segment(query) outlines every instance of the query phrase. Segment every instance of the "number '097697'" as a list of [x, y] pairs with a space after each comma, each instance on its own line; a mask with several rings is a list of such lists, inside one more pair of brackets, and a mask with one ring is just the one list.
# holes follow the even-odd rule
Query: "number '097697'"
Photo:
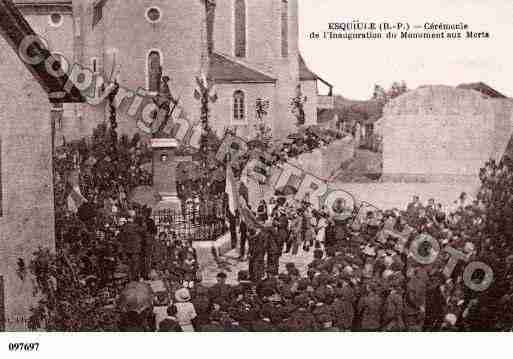
[[8, 347], [9, 351], [27, 352], [38, 351], [39, 347], [39, 343], [23, 343], [19, 342], [21, 343], [9, 343]]

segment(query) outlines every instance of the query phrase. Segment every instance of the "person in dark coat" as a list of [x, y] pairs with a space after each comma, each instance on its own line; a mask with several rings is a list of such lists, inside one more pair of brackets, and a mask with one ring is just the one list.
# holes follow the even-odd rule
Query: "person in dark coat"
[[315, 318], [313, 314], [308, 310], [310, 298], [305, 294], [300, 294], [294, 300], [294, 304], [298, 307], [292, 314], [288, 325], [290, 331], [298, 332], [309, 331], [316, 331], [319, 329]]
[[226, 308], [229, 304], [232, 292], [232, 288], [230, 285], [226, 284], [226, 280], [227, 276], [224, 272], [220, 272], [217, 276], [217, 283], [211, 287], [209, 291], [209, 295], [211, 302], [219, 304], [222, 308]]
[[209, 295], [209, 288], [205, 287], [200, 284], [196, 284], [192, 290], [195, 293], [192, 297], [192, 302], [194, 306], [197, 316], [194, 320], [194, 326], [199, 328], [209, 322], [210, 312], [212, 304]]
[[291, 247], [291, 243], [289, 243], [289, 221], [284, 209], [280, 208], [276, 223], [277, 230], [277, 234], [279, 238], [278, 242], [282, 244], [282, 248], [281, 249], [283, 252], [283, 244], [285, 244], [286, 244], [286, 250], [287, 254], [289, 252]]
[[267, 246], [267, 242], [266, 244], [267, 237], [266, 233], [262, 229], [258, 232], [253, 229], [250, 229], [249, 244], [249, 264], [250, 280], [254, 282], [260, 281], [263, 277], [265, 273], [265, 257]]
[[200, 326], [200, 331], [203, 332], [223, 332], [225, 331], [225, 327], [222, 323], [222, 316], [220, 312], [219, 311], [215, 311], [211, 314], [210, 319], [210, 321], [204, 325]]
[[260, 313], [260, 318], [256, 321], [254, 323], [252, 327], [252, 332], [273, 332], [278, 331], [277, 328], [273, 323], [271, 318], [275, 317], [275, 309], [273, 305], [269, 303], [267, 303], [262, 306]]
[[254, 323], [259, 319], [260, 314], [260, 305], [257, 300], [256, 296], [250, 291], [240, 292], [234, 293], [233, 298], [229, 306], [229, 313], [232, 318], [236, 321], [242, 330], [247, 331], [251, 331]]
[[317, 318], [318, 324], [320, 328], [319, 331], [324, 332], [339, 332], [338, 328], [333, 326], [333, 317], [329, 314], [322, 314]]
[[403, 319], [404, 305], [402, 291], [401, 293], [400, 288], [392, 288], [385, 301], [383, 315], [383, 330], [388, 331], [403, 331], [405, 327]]
[[378, 293], [378, 289], [374, 283], [368, 284], [368, 293], [362, 297], [358, 303], [358, 311], [360, 315], [360, 329], [363, 331], [376, 331], [380, 329], [381, 323], [382, 299]]
[[263, 231], [266, 237], [265, 241], [267, 245], [266, 249], [267, 255], [267, 264], [266, 268], [267, 272], [274, 275], [278, 275], [279, 269], [279, 258], [281, 257], [283, 248], [283, 243], [277, 233], [274, 227], [266, 227]]
[[355, 315], [355, 310], [354, 306], [355, 300], [355, 295], [354, 291], [347, 281], [342, 281], [339, 287], [335, 289], [335, 295], [336, 297], [332, 305], [333, 312], [334, 316], [334, 323], [337, 328], [342, 331], [347, 331], [352, 329], [352, 327]]
[[239, 225], [240, 237], [239, 258], [239, 260], [244, 260], [246, 255], [246, 247], [248, 235], [248, 228], [246, 223], [242, 217], [241, 216]]
[[441, 286], [443, 283], [443, 276], [434, 276], [430, 282], [427, 287], [426, 298], [426, 309], [424, 327], [424, 331], [434, 331], [439, 327], [443, 320], [445, 301], [441, 290]]
[[124, 253], [130, 270], [129, 275], [129, 281], [138, 281], [142, 274], [143, 270], [141, 266], [141, 259], [143, 250], [143, 246], [145, 242], [145, 234], [144, 230], [141, 226], [134, 222], [136, 212], [130, 211], [130, 217], [128, 222], [122, 227], [119, 235], [119, 239], [122, 244]]
[[426, 298], [426, 283], [417, 275], [417, 271], [413, 269], [409, 269], [408, 273], [409, 277], [407, 284], [405, 300], [405, 325], [409, 331], [421, 331], [424, 325]]

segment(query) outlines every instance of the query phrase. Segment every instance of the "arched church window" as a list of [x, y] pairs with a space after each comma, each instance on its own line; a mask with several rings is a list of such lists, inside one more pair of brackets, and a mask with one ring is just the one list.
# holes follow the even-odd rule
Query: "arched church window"
[[288, 1], [286, 0], [282, 0], [281, 19], [281, 49], [282, 55], [283, 57], [287, 57], [289, 52], [288, 45], [289, 29], [288, 31], [289, 26], [289, 22]]
[[157, 51], [151, 51], [148, 56], [148, 90], [151, 92], [158, 92], [160, 89], [160, 85], [162, 74], [162, 65], [160, 53]]
[[233, 118], [234, 122], [245, 122], [245, 95], [243, 91], [239, 90], [238, 90], [234, 92], [233, 99]]
[[235, 53], [235, 57], [246, 57], [246, 5], [245, 0], [235, 0]]

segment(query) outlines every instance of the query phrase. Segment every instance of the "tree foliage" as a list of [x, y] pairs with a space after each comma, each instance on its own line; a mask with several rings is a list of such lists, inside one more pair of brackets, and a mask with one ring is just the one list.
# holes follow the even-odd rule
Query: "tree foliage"
[[408, 92], [408, 88], [405, 82], [401, 81], [402, 82], [393, 82], [391, 86], [387, 90], [381, 86], [377, 84], [375, 85], [373, 94], [372, 99], [376, 100], [384, 104], [388, 103], [391, 100], [407, 92]]

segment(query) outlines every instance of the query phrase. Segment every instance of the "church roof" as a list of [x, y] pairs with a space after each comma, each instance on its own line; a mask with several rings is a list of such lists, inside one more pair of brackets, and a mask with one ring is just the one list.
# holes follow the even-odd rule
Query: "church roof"
[[318, 80], [322, 82], [327, 86], [331, 88], [333, 87], [331, 84], [323, 79], [315, 73], [310, 70], [306, 64], [301, 54], [300, 53], [298, 57], [299, 67], [299, 75], [300, 81], [314, 81]]
[[299, 63], [299, 76], [301, 81], [310, 81], [308, 80], [314, 81], [318, 79], [317, 75], [310, 70], [306, 64], [301, 54], [300, 54], [298, 59]]
[[[30, 36], [36, 36], [34, 31], [20, 12], [11, 0], [0, 0], [0, 34], [19, 57], [18, 50], [23, 40]], [[49, 74], [45, 67], [45, 61], [41, 61], [39, 64], [33, 65], [25, 62], [20, 59], [20, 62], [30, 71], [34, 78], [48, 94], [51, 102], [83, 102], [84, 98], [78, 89], [74, 86], [68, 91], [64, 91], [68, 78], [66, 75], [61, 77], [56, 77]], [[52, 56], [48, 49], [32, 46], [34, 55], [38, 55], [46, 60]]]
[[247, 65], [229, 58], [228, 56], [213, 52], [210, 57], [210, 65], [208, 77], [217, 83], [275, 83], [276, 79], [258, 70], [252, 68]]

